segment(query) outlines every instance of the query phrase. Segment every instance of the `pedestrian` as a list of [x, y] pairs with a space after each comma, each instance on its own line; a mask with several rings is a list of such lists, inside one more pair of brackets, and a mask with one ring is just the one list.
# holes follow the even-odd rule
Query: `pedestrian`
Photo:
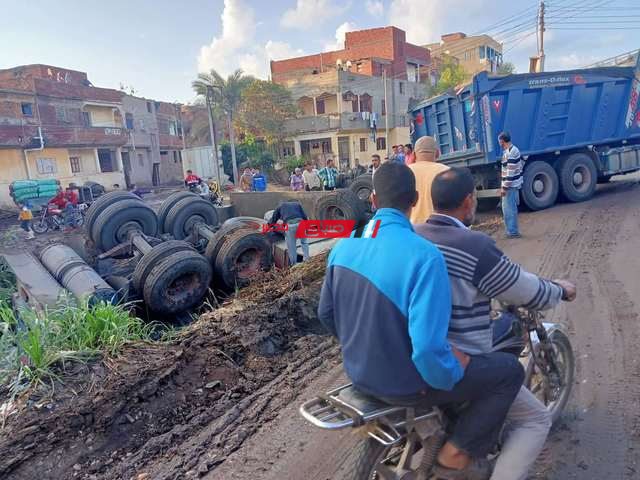
[[418, 202], [411, 212], [410, 216], [411, 222], [415, 225], [420, 224], [425, 222], [433, 212], [433, 206], [431, 196], [431, 188], [433, 180], [439, 173], [448, 169], [448, 167], [438, 162], [439, 152], [434, 138], [429, 136], [424, 136], [417, 140], [415, 147], [416, 162], [409, 166], [416, 178], [416, 188], [419, 194]]
[[405, 164], [408, 165], [415, 163], [416, 159], [413, 149], [412, 145], [409, 143], [404, 146]]
[[373, 154], [372, 157], [372, 162], [370, 166], [369, 165], [368, 173], [369, 173], [373, 176], [378, 168], [379, 168], [381, 163], [380, 156], [377, 154]]
[[366, 170], [364, 166], [360, 165], [359, 161], [356, 157], [355, 161], [355, 165], [353, 171], [353, 176], [356, 177], [365, 173], [366, 173]]
[[294, 191], [300, 191], [304, 190], [304, 180], [301, 168], [296, 167], [293, 174], [291, 175], [290, 180], [291, 189]]
[[524, 164], [519, 149], [511, 142], [511, 135], [507, 132], [501, 132], [498, 138], [500, 145], [503, 150], [503, 155], [501, 161], [501, 190], [503, 218], [506, 232], [505, 238], [521, 238], [518, 223], [518, 210], [520, 191], [523, 181], [523, 170]]
[[64, 198], [66, 201], [63, 212], [63, 216], [65, 221], [65, 231], [69, 231], [73, 229], [77, 228], [78, 214], [77, 210], [79, 201], [79, 196], [77, 190], [77, 185], [74, 183], [70, 183], [64, 193]]
[[33, 215], [30, 204], [27, 202], [23, 204], [19, 213], [19, 219], [21, 228], [26, 232], [26, 239], [30, 240], [35, 238], [35, 236], [31, 226], [33, 219]]
[[[290, 264], [294, 266], [297, 262], [297, 241], [296, 234], [300, 221], [308, 219], [306, 214], [300, 202], [295, 201], [284, 201], [280, 203], [278, 207], [274, 210], [270, 223], [273, 224], [280, 222], [287, 225], [287, 229], [285, 233], [285, 237]], [[309, 251], [309, 247], [307, 238], [299, 238], [303, 253], [303, 261], [308, 260], [310, 256]]]
[[251, 169], [247, 167], [244, 169], [243, 173], [240, 178], [240, 189], [244, 192], [248, 192], [252, 190], [253, 182], [253, 177]]
[[318, 173], [323, 182], [324, 190], [328, 190], [330, 191], [335, 190], [336, 186], [338, 172], [334, 166], [334, 161], [330, 157], [326, 162], [326, 166], [319, 171]]
[[306, 162], [304, 167], [303, 176], [305, 188], [306, 191], [320, 191], [322, 188], [322, 181], [318, 173], [310, 162]]
[[395, 153], [392, 160], [398, 163], [405, 163], [404, 145], [398, 145], [394, 147], [395, 151]]

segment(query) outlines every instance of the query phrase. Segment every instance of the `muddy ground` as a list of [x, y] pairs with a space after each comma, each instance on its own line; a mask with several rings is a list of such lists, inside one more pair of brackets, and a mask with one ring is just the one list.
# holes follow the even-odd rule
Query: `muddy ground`
[[[350, 456], [357, 438], [350, 432], [325, 433], [305, 424], [297, 413], [297, 406], [305, 398], [344, 382], [336, 343], [319, 332], [314, 313], [321, 281], [323, 260], [318, 259], [284, 278], [270, 277], [257, 285], [258, 295], [242, 292], [239, 299], [194, 323], [167, 346], [148, 345], [129, 348], [120, 356], [71, 373], [63, 385], [56, 385], [54, 397], [18, 399], [18, 412], [6, 418], [0, 434], [0, 479], [205, 479], [324, 480], [339, 478], [349, 471]], [[640, 449], [640, 365], [635, 348], [640, 338], [640, 295], [638, 241], [640, 234], [640, 177], [628, 177], [600, 188], [597, 196], [588, 203], [558, 206], [550, 210], [522, 215], [523, 240], [498, 242], [508, 254], [529, 269], [549, 277], [570, 277], [578, 282], [579, 301], [553, 311], [547, 318], [568, 325], [577, 358], [577, 375], [571, 402], [559, 428], [554, 431], [536, 469], [535, 478], [562, 479], [640, 479], [638, 460]], [[497, 236], [495, 222], [487, 229]]]

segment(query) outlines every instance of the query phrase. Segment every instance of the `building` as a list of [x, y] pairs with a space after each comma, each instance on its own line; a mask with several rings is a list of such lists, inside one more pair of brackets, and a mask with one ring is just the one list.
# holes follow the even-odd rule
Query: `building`
[[439, 43], [425, 45], [425, 48], [429, 50], [432, 57], [443, 61], [448, 57], [453, 58], [468, 74], [473, 75], [482, 71], [496, 72], [502, 63], [502, 44], [487, 35], [468, 36], [461, 32], [457, 32], [449, 34], [442, 35]]
[[[142, 100], [142, 104], [118, 90], [94, 87], [88, 79], [86, 73], [47, 65], [26, 65], [0, 71], [0, 205], [12, 205], [8, 186], [13, 180], [25, 179], [58, 178], [62, 184], [96, 181], [108, 188], [123, 188], [131, 183], [152, 184], [157, 169], [157, 184], [178, 182], [182, 177], [180, 150], [183, 146], [178, 126], [180, 111], [172, 104]], [[155, 143], [152, 137], [145, 138], [145, 132], [156, 136]], [[141, 115], [140, 106], [148, 115]]]
[[[409, 142], [409, 121], [407, 112], [411, 101], [423, 98], [432, 78], [422, 75], [431, 64], [429, 53], [425, 48], [407, 43], [404, 31], [393, 26], [347, 33], [343, 50], [271, 62], [272, 79], [289, 89], [300, 110], [299, 118], [287, 121], [286, 130], [290, 137], [280, 153], [281, 158], [291, 155], [305, 156], [321, 164], [328, 158], [336, 158], [341, 168], [353, 167], [356, 158], [363, 164], [369, 163], [372, 154], [377, 153], [384, 157], [392, 144], [404, 144]], [[385, 97], [385, 81], [383, 71], [386, 76], [386, 102]], [[385, 138], [388, 123], [389, 138]]]

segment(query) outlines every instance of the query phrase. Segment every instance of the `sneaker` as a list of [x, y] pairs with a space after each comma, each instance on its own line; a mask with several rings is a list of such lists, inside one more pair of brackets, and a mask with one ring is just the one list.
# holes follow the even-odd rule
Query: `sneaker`
[[466, 468], [461, 470], [457, 470], [441, 466], [442, 465], [436, 464], [433, 468], [432, 475], [439, 480], [487, 480], [490, 478], [492, 471], [491, 465], [489, 461], [485, 459], [473, 459]]
[[35, 234], [33, 232], [29, 232], [26, 237], [27, 240], [35, 239]]
[[522, 235], [519, 233], [515, 234], [505, 234], [504, 237], [506, 239], [513, 239], [522, 238]]

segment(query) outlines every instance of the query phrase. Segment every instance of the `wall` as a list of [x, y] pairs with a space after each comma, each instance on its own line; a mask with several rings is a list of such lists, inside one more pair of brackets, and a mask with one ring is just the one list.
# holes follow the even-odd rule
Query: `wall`
[[[84, 175], [92, 175], [98, 173], [98, 170], [96, 156], [96, 150], [92, 148], [90, 149], [68, 149], [68, 157], [79, 157], [81, 165], [81, 172], [76, 173], [72, 175], [80, 177]], [[70, 167], [70, 160], [69, 165]]]
[[[189, 169], [199, 176], [206, 179], [211, 178], [215, 178], [215, 160], [213, 156], [213, 151], [211, 147], [197, 147], [185, 150], [183, 161], [183, 169], [185, 173]], [[223, 174], [223, 169], [222, 162], [220, 162], [220, 169], [221, 177]]]
[[250, 216], [257, 217], [262, 219], [267, 211], [277, 208], [281, 201], [292, 200], [299, 200], [310, 219], [314, 217], [315, 204], [318, 198], [326, 195], [326, 192], [289, 192], [231, 192], [231, 203], [234, 208], [234, 212], [236, 216]]
[[[160, 157], [161, 158], [160, 165], [160, 184], [163, 185], [180, 184], [183, 180], [183, 170], [182, 163], [180, 160], [180, 150], [162, 150]], [[166, 155], [163, 155], [162, 152], [166, 152]], [[176, 156], [174, 158], [174, 152], [176, 152]]]
[[[131, 168], [130, 175], [130, 181], [138, 186], [152, 186], [152, 172], [153, 164], [151, 152], [150, 148], [136, 147], [136, 149], [130, 148], [123, 149], [123, 153], [128, 151], [129, 155]], [[140, 155], [142, 158], [142, 164], [140, 161]]]
[[24, 157], [22, 149], [0, 149], [0, 207], [13, 206], [13, 201], [10, 196], [9, 191], [9, 184], [15, 180], [27, 178], [26, 171], [24, 164]]
[[100, 107], [92, 105], [86, 105], [84, 108], [85, 111], [90, 112], [91, 120], [91, 126], [98, 127], [119, 127], [122, 125], [116, 125], [114, 118], [114, 113], [112, 107]]
[[[32, 178], [35, 179], [71, 177], [72, 175], [70, 167], [68, 150], [65, 148], [45, 148], [43, 151], [37, 151], [27, 152], [29, 169]], [[51, 159], [55, 160], [56, 168], [56, 172], [51, 174], [43, 173], [39, 173], [37, 167], [37, 159]]]

